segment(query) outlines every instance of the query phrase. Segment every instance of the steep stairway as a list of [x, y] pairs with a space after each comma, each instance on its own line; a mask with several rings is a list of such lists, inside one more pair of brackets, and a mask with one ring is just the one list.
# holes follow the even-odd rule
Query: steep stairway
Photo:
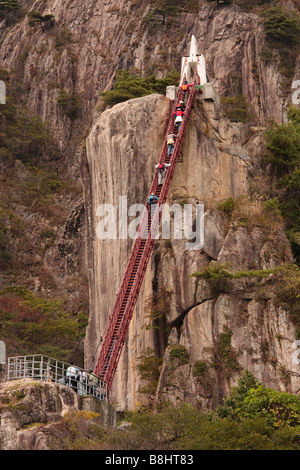
[[[139, 293], [153, 246], [161, 215], [160, 206], [166, 202], [167, 197], [177, 162], [181, 157], [181, 150], [191, 109], [199, 78], [195, 70], [192, 86], [187, 97], [184, 117], [179, 132], [175, 128], [173, 115], [184, 98], [184, 93], [179, 86], [174, 102], [173, 108], [168, 121], [166, 136], [170, 133], [174, 133], [174, 147], [172, 155], [168, 156], [167, 149], [167, 139], [165, 138], [158, 163], [167, 163], [171, 165], [166, 171], [165, 179], [162, 185], [158, 185], [158, 172], [155, 173], [149, 192], [144, 212], [142, 216], [137, 236], [134, 242], [126, 269], [110, 315], [107, 321], [105, 329], [101, 338], [101, 346], [94, 372], [100, 379], [106, 382], [109, 394], [122, 350]], [[148, 199], [152, 193], [159, 199], [155, 205], [148, 205]]]

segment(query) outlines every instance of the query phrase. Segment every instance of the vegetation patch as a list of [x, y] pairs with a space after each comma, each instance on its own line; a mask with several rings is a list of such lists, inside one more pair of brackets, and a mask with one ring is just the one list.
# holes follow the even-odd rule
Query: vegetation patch
[[256, 194], [251, 197], [247, 195], [242, 195], [236, 198], [230, 197], [217, 205], [217, 209], [221, 211], [228, 219], [229, 225], [230, 227], [234, 223], [237, 227], [241, 226], [246, 227], [249, 232], [255, 227], [258, 227], [267, 234], [276, 234], [278, 230], [284, 228], [284, 220], [276, 198], [271, 199], [267, 199], [268, 196], [264, 196], [266, 200], [264, 201]]
[[281, 87], [283, 95], [286, 96], [290, 93], [291, 84], [294, 74], [296, 59], [300, 51], [300, 17], [297, 11], [280, 6], [272, 6], [266, 9], [261, 13], [267, 41], [269, 48], [278, 51], [280, 59], [280, 70], [284, 78]]
[[162, 327], [165, 329], [167, 324], [167, 317], [170, 310], [170, 304], [172, 292], [168, 291], [162, 286], [159, 293], [155, 296], [150, 296], [146, 301], [145, 306], [145, 310], [150, 321], [150, 323], [146, 325], [146, 329], [158, 329]]
[[278, 46], [280, 42], [289, 46], [293, 46], [298, 44], [300, 39], [300, 19], [295, 10], [288, 10], [282, 7], [278, 6], [272, 6], [263, 12], [262, 14], [265, 31], [268, 41], [275, 41]]
[[245, 123], [250, 121], [254, 119], [255, 117], [254, 113], [252, 108], [247, 101], [246, 97], [242, 95], [240, 95], [233, 97], [225, 96], [221, 97], [221, 103], [223, 107], [223, 110], [227, 118], [232, 122], [240, 122]]
[[37, 296], [32, 292], [24, 287], [20, 286], [11, 286], [0, 291], [0, 314], [1, 336], [3, 340], [7, 343], [9, 349], [13, 348], [20, 355], [42, 354], [53, 357], [66, 362], [69, 362], [85, 334], [85, 329], [87, 325], [87, 317], [86, 313], [82, 311], [76, 314], [67, 310], [66, 300], [62, 299], [49, 299]]
[[12, 239], [17, 239], [22, 236], [24, 224], [23, 225], [22, 219], [17, 216], [13, 211], [6, 209], [2, 209], [0, 205], [0, 266], [2, 269], [10, 265], [13, 258], [10, 247]]
[[220, 333], [219, 337], [212, 352], [214, 356], [214, 365], [216, 369], [221, 369], [225, 375], [228, 380], [231, 376], [232, 372], [236, 372], [240, 370], [239, 364], [237, 360], [237, 353], [232, 349], [231, 342], [232, 332], [228, 326], [229, 325], [225, 325], [222, 333]]
[[149, 382], [142, 388], [141, 392], [147, 394], [154, 396], [155, 394], [160, 374], [160, 370], [163, 360], [154, 353], [154, 351], [148, 348], [147, 351], [142, 354], [139, 358], [139, 364], [137, 367], [139, 373], [142, 380]]
[[170, 346], [170, 358], [171, 366], [170, 368], [174, 370], [176, 368], [185, 364], [189, 363], [189, 355], [187, 349], [182, 345], [179, 344], [175, 345], [175, 344]]
[[144, 96], [155, 93], [165, 94], [166, 86], [175, 84], [178, 80], [178, 72], [174, 70], [168, 73], [164, 79], [158, 79], [153, 75], [143, 77], [139, 74], [124, 70], [117, 73], [114, 85], [112, 90], [101, 93], [104, 107], [111, 106], [135, 98]]
[[29, 26], [33, 27], [38, 24], [43, 32], [47, 29], [52, 28], [55, 24], [55, 19], [53, 15], [49, 14], [43, 15], [37, 11], [32, 11], [28, 13], [29, 22]]
[[276, 391], [261, 385], [248, 371], [244, 371], [243, 375], [239, 381], [237, 386], [232, 389], [231, 394], [225, 401], [224, 405], [220, 407], [217, 412], [220, 417], [230, 416], [233, 419], [240, 422], [245, 419], [265, 418], [267, 423], [270, 428], [295, 427], [299, 426], [300, 422], [300, 400], [297, 396], [283, 392]]
[[150, 0], [150, 5], [151, 7], [149, 13], [145, 16], [144, 16], [142, 21], [144, 24], [165, 25], [167, 24], [169, 28], [170, 24], [176, 26], [172, 24], [172, 20], [179, 17], [180, 13], [185, 12], [189, 12], [196, 13], [199, 9], [199, 2], [196, 0]]
[[18, 1], [19, 0], [1, 0], [0, 3], [0, 21], [5, 19], [5, 25], [7, 26], [11, 26], [23, 17], [22, 6]]
[[24, 162], [36, 162], [47, 148], [55, 154], [55, 150], [53, 144], [53, 140], [47, 126], [39, 116], [30, 111], [24, 106], [15, 104], [8, 98], [6, 104], [0, 106], [0, 155], [4, 155], [8, 158], [18, 159]]
[[245, 271], [238, 271], [234, 273], [230, 272], [229, 268], [229, 264], [221, 264], [213, 261], [208, 265], [203, 267], [202, 271], [192, 273], [192, 277], [198, 277], [205, 280], [210, 281], [224, 279], [232, 279], [254, 278], [264, 278], [276, 273], [282, 273], [284, 267], [280, 266], [270, 269], [255, 270]]
[[267, 150], [263, 160], [271, 166], [271, 195], [274, 207], [275, 204], [285, 220], [288, 237], [292, 245], [296, 258], [299, 263], [300, 255], [300, 109], [294, 106], [289, 108], [288, 113], [288, 123], [279, 125], [275, 124], [265, 133], [266, 145]]
[[62, 89], [59, 92], [57, 99], [57, 104], [58, 106], [65, 115], [72, 121], [76, 120], [79, 116], [81, 107], [80, 102], [79, 96], [75, 93], [69, 94], [66, 90]]
[[197, 379], [200, 384], [204, 387], [206, 397], [208, 394], [210, 397], [213, 389], [213, 384], [209, 371], [209, 364], [205, 361], [201, 361], [199, 360], [192, 364], [192, 371], [193, 377]]
[[168, 450], [287, 450], [299, 450], [300, 434], [299, 422], [300, 416], [299, 398], [295, 395], [275, 391], [262, 386], [248, 371], [244, 371], [236, 386], [226, 398], [224, 404], [213, 411], [207, 412], [194, 408], [188, 403], [179, 403], [175, 405], [169, 403], [161, 404], [156, 412], [143, 408], [137, 412], [128, 411], [124, 412], [124, 419], [131, 424], [126, 431], [105, 429], [97, 424], [97, 420], [92, 417], [85, 418], [82, 413], [70, 414], [59, 423], [53, 424], [51, 446], [53, 450]]

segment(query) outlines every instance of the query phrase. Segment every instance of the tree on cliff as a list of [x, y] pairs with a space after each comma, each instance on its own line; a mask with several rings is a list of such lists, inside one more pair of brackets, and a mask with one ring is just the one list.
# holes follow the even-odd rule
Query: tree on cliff
[[51, 14], [42, 15], [38, 12], [36, 11], [32, 11], [28, 13], [29, 21], [29, 25], [32, 27], [38, 24], [41, 26], [42, 31], [44, 31], [46, 27], [47, 28], [53, 26], [55, 23], [55, 19], [53, 15]]
[[20, 8], [21, 6], [18, 2], [18, 0], [0, 0], [0, 12], [4, 10], [15, 10]]
[[194, 0], [150, 0], [150, 4], [154, 6], [153, 7], [148, 14], [144, 17], [143, 22], [151, 22], [156, 23], [161, 22], [164, 26], [168, 17], [177, 17], [180, 12], [185, 11], [189, 12], [198, 10], [198, 2]]
[[166, 22], [166, 18], [169, 16], [176, 16], [178, 13], [178, 1], [176, 0], [171, 1], [165, 0], [155, 0], [155, 1], [151, 3], [154, 3], [154, 9], [150, 10], [149, 14], [144, 17], [143, 22], [158, 22], [158, 18], [162, 22], [160, 23], [164, 25]]
[[298, 15], [295, 11], [290, 11], [284, 8], [275, 6], [266, 10], [262, 15], [264, 23], [265, 32], [268, 40], [273, 41], [277, 43], [283, 43], [289, 46], [299, 45], [300, 35], [300, 19]]
[[6, 24], [13, 24], [19, 11], [21, 11], [21, 6], [18, 2], [18, 0], [0, 0], [0, 20], [4, 19]]

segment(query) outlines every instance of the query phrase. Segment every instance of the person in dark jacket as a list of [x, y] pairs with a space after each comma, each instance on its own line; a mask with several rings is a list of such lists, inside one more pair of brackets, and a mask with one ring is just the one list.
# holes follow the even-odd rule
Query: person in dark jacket
[[181, 111], [185, 111], [186, 106], [185, 105], [183, 100], [180, 100], [179, 105], [177, 109], [180, 109]]

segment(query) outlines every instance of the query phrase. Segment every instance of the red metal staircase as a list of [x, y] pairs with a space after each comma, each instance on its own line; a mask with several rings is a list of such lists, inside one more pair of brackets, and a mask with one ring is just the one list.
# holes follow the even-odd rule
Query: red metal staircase
[[[99, 378], [107, 383], [107, 389], [109, 394], [114, 376], [125, 340], [147, 266], [154, 242], [155, 235], [161, 216], [160, 206], [165, 203], [177, 162], [180, 157], [183, 140], [186, 132], [186, 128], [199, 78], [195, 72], [193, 84], [189, 92], [186, 104], [185, 113], [179, 132], [175, 129], [173, 114], [183, 98], [183, 92], [179, 87], [168, 123], [166, 136], [172, 132], [175, 137], [175, 142], [172, 156], [167, 156], [167, 139], [165, 139], [160, 156], [159, 161], [172, 164], [167, 170], [163, 184], [158, 186], [158, 176], [156, 171], [149, 192], [144, 212], [142, 216], [137, 237], [134, 242], [128, 263], [113, 307], [101, 339], [102, 341], [100, 352], [94, 372]], [[148, 198], [153, 192], [159, 200], [154, 207], [154, 215], [148, 203]]]

